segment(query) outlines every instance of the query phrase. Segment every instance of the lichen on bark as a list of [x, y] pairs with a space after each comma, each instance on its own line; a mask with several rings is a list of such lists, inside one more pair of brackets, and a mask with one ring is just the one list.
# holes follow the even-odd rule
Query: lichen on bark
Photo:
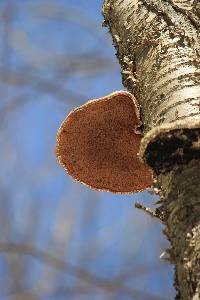
[[144, 136], [139, 155], [155, 170], [157, 177], [157, 186], [160, 190], [161, 204], [160, 208], [166, 225], [165, 232], [172, 245], [170, 253], [176, 269], [175, 284], [177, 291], [177, 299], [200, 299], [200, 258], [198, 253], [200, 248], [200, 203], [199, 199], [200, 157], [200, 25], [200, 5], [198, 1], [192, 0], [188, 1], [178, 0], [105, 0], [103, 7], [104, 22], [109, 28], [121, 67], [121, 71], [123, 83], [137, 99], [140, 105]]

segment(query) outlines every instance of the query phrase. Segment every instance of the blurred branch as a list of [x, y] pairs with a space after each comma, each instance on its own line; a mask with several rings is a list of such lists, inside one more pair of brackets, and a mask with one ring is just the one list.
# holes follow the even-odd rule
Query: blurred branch
[[[33, 87], [34, 88], [34, 92], [41, 91], [46, 93], [44, 94], [49, 94], [53, 93], [57, 95], [58, 99], [57, 100], [61, 99], [65, 97], [66, 99], [67, 90], [62, 86], [64, 86], [63, 82], [61, 82], [51, 79], [42, 78], [41, 75], [39, 76], [27, 72], [23, 72], [23, 70], [19, 70], [21, 71], [13, 71], [12, 74], [12, 80], [11, 84], [16, 87], [25, 88], [27, 88], [28, 85]], [[5, 84], [8, 84], [8, 81], [7, 81], [9, 74], [8, 70], [5, 67], [4, 69], [0, 69], [0, 81], [4, 81]], [[77, 98], [80, 100], [82, 96], [83, 95], [77, 94]], [[1, 75], [4, 72], [4, 76]], [[74, 92], [74, 96], [75, 98], [75, 94]], [[38, 90], [35, 89], [37, 88]]]
[[[42, 92], [46, 95], [51, 94], [49, 95], [54, 95], [55, 100], [67, 104], [71, 103], [78, 104], [82, 101], [80, 100], [88, 98], [84, 95], [76, 93], [64, 88], [62, 83], [56, 82], [52, 80], [43, 79], [38, 76], [33, 75], [24, 73], [24, 74], [20, 71], [12, 73], [12, 82], [9, 83], [16, 87], [20, 86], [22, 92], [22, 86], [25, 90], [28, 85], [32, 87], [34, 92]], [[14, 97], [14, 100], [8, 102], [0, 109], [0, 113], [1, 117], [12, 110], [18, 107], [26, 102], [31, 100], [36, 97], [33, 93], [32, 97], [29, 90], [29, 94], [25, 92], [23, 94]], [[7, 85], [7, 77], [9, 74], [4, 68], [4, 71], [0, 73], [0, 80], [5, 82]], [[41, 99], [41, 95], [38, 97]], [[2, 73], [4, 74], [2, 77]], [[2, 118], [1, 121], [2, 123]]]
[[5, 67], [0, 67], [0, 78], [1, 82], [7, 85], [11, 85], [15, 87], [26, 88], [31, 86], [35, 91], [41, 91], [47, 94], [55, 94], [61, 102], [67, 96], [71, 97], [75, 100], [85, 99], [85, 96], [80, 94], [71, 92], [67, 89], [65, 87], [68, 79], [73, 76], [84, 76], [84, 77], [97, 75], [97, 73], [104, 71], [109, 68], [109, 73], [112, 65], [109, 59], [102, 57], [97, 57], [92, 53], [88, 53], [79, 57], [68, 57], [67, 60], [63, 58], [54, 59], [54, 63], [50, 62], [56, 67], [46, 71], [44, 75], [40, 73], [35, 72], [31, 71], [27, 71], [27, 67], [22, 67], [16, 71], [12, 70], [12, 81], [9, 81], [10, 75], [10, 70]]
[[[0, 243], [0, 252], [23, 254], [31, 256], [38, 259], [43, 262], [44, 262], [53, 267], [63, 272], [67, 272], [69, 274], [96, 286], [101, 287], [108, 289], [112, 289], [113, 287], [113, 281], [110, 282], [101, 278], [96, 277], [95, 275], [88, 272], [80, 268], [74, 266], [69, 263], [54, 256], [37, 248], [32, 245], [23, 244], [5, 243]], [[116, 284], [114, 281], [114, 288], [116, 288]]]
[[70, 263], [60, 259], [31, 245], [24, 244], [4, 243], [0, 243], [0, 252], [23, 254], [31, 256], [36, 258], [43, 262], [47, 263], [51, 266], [69, 274], [85, 281], [91, 284], [101, 287], [105, 287], [109, 289], [113, 287], [113, 282], [110, 282], [110, 283], [106, 280], [96, 277], [92, 274], [84, 270], [77, 267], [72, 266]]
[[4, 298], [4, 299], [9, 297], [9, 300], [39, 300], [39, 298], [33, 293], [35, 292], [31, 290], [31, 291], [23, 289], [24, 290], [15, 291], [17, 292], [12, 292], [2, 295], [0, 295], [0, 298]]
[[[128, 287], [124, 287], [124, 288], [119, 287], [115, 290], [109, 292], [114, 292], [116, 295], [112, 299], [116, 299], [119, 295], [122, 291], [123, 292], [123, 296], [127, 296], [131, 298], [128, 299], [141, 300], [165, 300], [169, 300], [166, 298], [160, 297], [156, 295], [153, 295], [147, 292], [143, 291], [139, 291], [135, 289], [129, 289]], [[59, 296], [61, 297], [66, 296], [74, 296], [78, 294], [82, 295], [85, 294], [89, 295], [90, 294], [93, 292], [96, 296], [97, 292], [93, 290], [95, 289], [90, 289], [82, 287], [73, 287], [75, 288], [67, 287], [63, 287], [65, 286], [57, 288], [51, 295], [48, 295], [48, 297], [52, 297]], [[112, 295], [110, 297], [106, 299], [111, 299]], [[101, 297], [104, 299], [105, 299], [105, 297]]]
[[105, 37], [103, 32], [101, 28], [98, 23], [94, 20], [91, 19], [85, 12], [85, 11], [79, 8], [73, 7], [72, 6], [67, 10], [59, 5], [48, 3], [48, 5], [39, 5], [33, 9], [32, 8], [32, 13], [34, 17], [37, 17], [42, 19], [43, 22], [46, 17], [46, 19], [50, 19], [58, 22], [63, 21], [72, 22], [78, 24], [81, 28], [85, 28], [88, 32], [92, 33], [96, 40], [97, 39], [101, 39], [105, 44]]
[[[3, 27], [2, 25], [3, 31], [2, 42], [1, 44], [2, 48], [1, 55], [2, 61], [2, 65], [7, 68], [7, 74], [6, 79], [8, 83], [11, 82], [12, 78], [11, 73], [11, 49], [9, 45], [8, 39], [11, 35], [13, 29], [14, 15], [15, 7], [11, 1], [9, 0], [7, 2], [6, 0], [6, 5], [2, 15]], [[5, 100], [6, 97], [8, 93], [8, 89], [4, 86], [3, 89], [1, 85], [1, 101]], [[0, 74], [3, 79], [3, 81], [5, 80], [4, 75], [4, 71], [3, 73], [0, 69]]]
[[24, 244], [6, 243], [0, 243], [0, 252], [29, 255], [41, 261], [46, 263], [52, 267], [56, 268], [63, 272], [65, 272], [82, 280], [97, 287], [105, 290], [108, 292], [115, 292], [118, 290], [122, 291], [128, 295], [136, 297], [139, 299], [143, 299], [154, 300], [167, 300], [167, 299], [155, 295], [153, 296], [148, 293], [141, 291], [137, 291], [136, 289], [132, 289], [125, 287], [121, 281], [115, 280], [109, 280], [101, 278], [78, 267], [76, 267], [65, 261], [58, 258], [31, 245]]
[[151, 264], [146, 264], [137, 268], [133, 266], [133, 269], [128, 271], [123, 272], [121, 275], [117, 276], [117, 281], [126, 282], [124, 281], [130, 280], [132, 277], [139, 278], [137, 277], [145, 275], [151, 271], [152, 272], [158, 272], [159, 269], [163, 268], [163, 265], [158, 261], [155, 262]]

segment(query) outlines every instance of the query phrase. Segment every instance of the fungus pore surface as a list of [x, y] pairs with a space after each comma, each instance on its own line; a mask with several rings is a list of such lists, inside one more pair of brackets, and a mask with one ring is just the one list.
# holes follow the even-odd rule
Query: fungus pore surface
[[131, 193], [143, 190], [151, 185], [152, 181], [152, 172], [150, 168], [144, 164], [139, 159], [137, 154], [140, 146], [141, 135], [136, 132], [137, 127], [140, 125], [139, 112], [136, 100], [131, 94], [127, 92], [119, 91], [102, 98], [88, 102], [80, 107], [72, 111], [63, 122], [58, 132], [57, 137], [56, 153], [59, 161], [66, 171], [77, 180], [92, 188], [117, 193]]

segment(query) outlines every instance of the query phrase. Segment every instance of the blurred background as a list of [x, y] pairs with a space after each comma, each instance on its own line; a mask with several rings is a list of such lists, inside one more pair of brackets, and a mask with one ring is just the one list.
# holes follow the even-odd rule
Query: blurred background
[[0, 7], [0, 177], [0, 300], [89, 299], [108, 300], [112, 299], [167, 300], [174, 298], [173, 281], [173, 268], [159, 256], [169, 245], [162, 233], [163, 226], [144, 212], [134, 208], [135, 201], [139, 201], [147, 206], [151, 206], [158, 199], [148, 191], [131, 195], [114, 195], [109, 193], [93, 191], [70, 178], [58, 164], [54, 153], [56, 133], [64, 117], [75, 107], [90, 99], [101, 97], [113, 91], [123, 89], [121, 82], [120, 69], [108, 30], [100, 26], [103, 20], [101, 13], [102, 0], [0, 0]]

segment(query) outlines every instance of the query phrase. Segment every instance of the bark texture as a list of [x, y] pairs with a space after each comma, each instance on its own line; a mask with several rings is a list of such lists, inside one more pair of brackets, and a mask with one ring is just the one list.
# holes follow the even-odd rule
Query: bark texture
[[140, 155], [155, 171], [157, 178], [156, 186], [159, 190], [161, 200], [159, 210], [160, 217], [166, 225], [165, 233], [171, 243], [170, 259], [175, 265], [175, 285], [177, 292], [176, 299], [200, 299], [200, 188], [199, 184], [200, 172], [200, 4], [199, 0], [104, 0], [103, 12], [105, 19], [104, 24], [109, 27], [121, 66], [121, 71], [124, 85], [134, 94], [140, 104], [144, 136], [141, 146]]

